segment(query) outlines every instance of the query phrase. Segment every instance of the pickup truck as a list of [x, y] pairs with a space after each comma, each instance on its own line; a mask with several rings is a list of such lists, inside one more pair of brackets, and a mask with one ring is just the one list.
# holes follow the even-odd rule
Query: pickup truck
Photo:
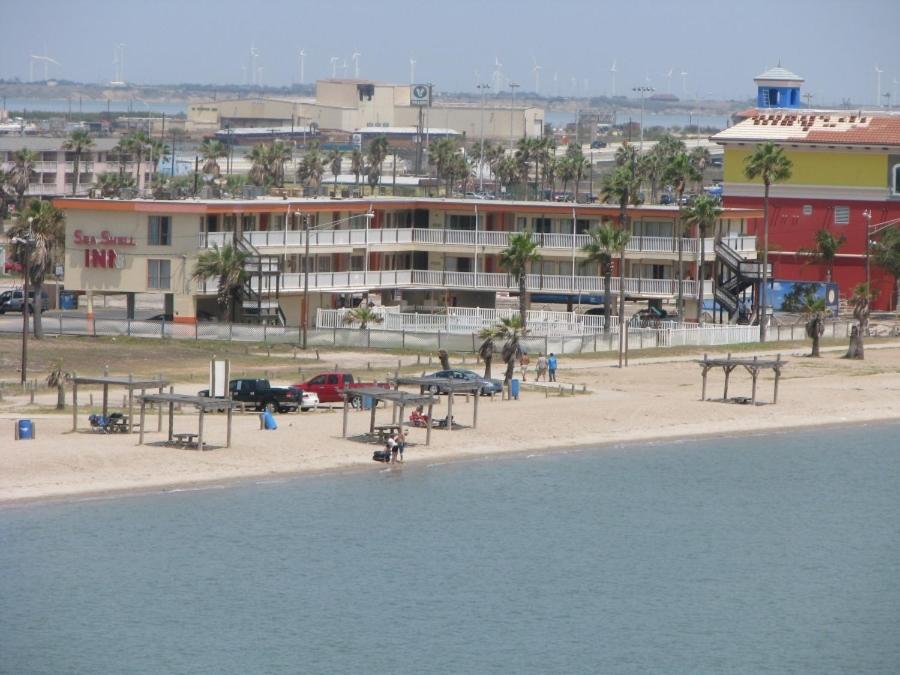
[[[376, 387], [390, 388], [385, 384], [356, 382], [352, 374], [345, 372], [325, 372], [315, 376], [305, 382], [292, 385], [306, 392], [316, 393], [321, 403], [343, 403], [342, 393], [344, 389], [358, 389]], [[352, 396], [349, 403], [355, 408], [359, 408], [362, 404], [362, 396]]]
[[[299, 409], [307, 410], [317, 405], [318, 401], [312, 394], [308, 394], [301, 388], [293, 387], [272, 387], [267, 379], [258, 379], [242, 378], [229, 381], [229, 390], [232, 400], [235, 401], [254, 404], [257, 410], [262, 410], [269, 407], [278, 412], [287, 412]], [[203, 390], [197, 395], [204, 396], [209, 396], [209, 390]]]

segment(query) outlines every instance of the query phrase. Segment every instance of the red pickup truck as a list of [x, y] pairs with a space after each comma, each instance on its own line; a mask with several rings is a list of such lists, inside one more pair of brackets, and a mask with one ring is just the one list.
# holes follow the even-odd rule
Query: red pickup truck
[[[361, 389], [375, 387], [389, 388], [388, 384], [356, 382], [352, 374], [347, 372], [325, 372], [317, 375], [305, 382], [292, 385], [306, 392], [313, 392], [318, 395], [320, 403], [328, 403], [343, 402], [342, 393], [344, 389]], [[349, 401], [354, 408], [359, 408], [362, 404], [362, 396], [353, 396]]]

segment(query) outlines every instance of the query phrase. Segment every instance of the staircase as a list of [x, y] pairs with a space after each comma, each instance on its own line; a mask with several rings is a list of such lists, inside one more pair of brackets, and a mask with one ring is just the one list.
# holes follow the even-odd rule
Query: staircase
[[[750, 287], [756, 287], [764, 277], [762, 263], [754, 260], [746, 260], [736, 251], [720, 239], [715, 245], [716, 261], [716, 275], [717, 281], [714, 291], [715, 300], [728, 311], [730, 321], [735, 322], [737, 318], [740, 299], [740, 295]], [[771, 278], [771, 263], [768, 267], [768, 278]]]
[[286, 326], [286, 318], [280, 306], [279, 297], [281, 272], [279, 256], [263, 254], [242, 236], [237, 241], [237, 248], [246, 255], [245, 269], [249, 274], [241, 290], [242, 311], [245, 318], [255, 319], [258, 323]]

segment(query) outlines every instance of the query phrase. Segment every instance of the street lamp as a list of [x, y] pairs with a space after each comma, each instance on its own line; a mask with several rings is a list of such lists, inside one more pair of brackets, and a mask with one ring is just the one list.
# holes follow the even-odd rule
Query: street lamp
[[870, 209], [865, 209], [862, 214], [865, 224], [865, 235], [866, 239], [865, 244], [865, 273], [866, 293], [871, 294], [870, 277], [870, 257], [871, 243], [870, 238], [871, 220], [872, 214]]
[[490, 84], [483, 83], [475, 86], [481, 91], [481, 115], [480, 124], [481, 128], [480, 137], [479, 178], [479, 192], [483, 192], [483, 172], [484, 150], [484, 120], [485, 98], [486, 93], [490, 88]]
[[633, 92], [639, 93], [641, 102], [640, 119], [640, 135], [639, 150], [643, 152], [643, 145], [644, 127], [643, 123], [644, 105], [644, 93], [651, 93], [655, 91], [653, 87], [647, 86], [638, 86], [631, 88]]
[[21, 375], [20, 382], [24, 385], [27, 380], [27, 353], [28, 331], [28, 320], [29, 306], [28, 302], [29, 286], [29, 280], [31, 249], [34, 244], [34, 236], [32, 230], [33, 217], [29, 217], [27, 221], [29, 226], [28, 230], [23, 237], [13, 237], [10, 241], [24, 247], [25, 252], [22, 258], [23, 276], [23, 291], [22, 312], [23, 316], [21, 362]]
[[518, 83], [510, 82], [509, 86], [511, 90], [510, 124], [510, 150], [513, 150], [514, 140], [514, 116], [515, 94], [515, 90], [520, 86]]

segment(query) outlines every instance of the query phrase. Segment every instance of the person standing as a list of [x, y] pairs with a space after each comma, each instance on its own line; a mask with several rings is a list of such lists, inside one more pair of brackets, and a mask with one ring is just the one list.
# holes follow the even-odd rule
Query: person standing
[[387, 441], [387, 445], [386, 449], [388, 453], [388, 461], [393, 463], [397, 460], [398, 452], [398, 448], [396, 439], [393, 434], [388, 437]]
[[547, 362], [549, 377], [549, 382], [556, 382], [557, 358], [553, 352], [548, 356]]
[[404, 452], [407, 440], [406, 433], [401, 429], [397, 437], [397, 447], [399, 458], [399, 462], [403, 463], [404, 459]]
[[547, 359], [542, 352], [539, 352], [539, 356], [537, 360], [536, 367], [536, 381], [540, 381], [543, 377], [546, 381], [547, 365]]
[[526, 380], [526, 376], [530, 360], [528, 356], [527, 352], [523, 351], [520, 357], [520, 361], [519, 361], [521, 377], [523, 382], [527, 381]]

